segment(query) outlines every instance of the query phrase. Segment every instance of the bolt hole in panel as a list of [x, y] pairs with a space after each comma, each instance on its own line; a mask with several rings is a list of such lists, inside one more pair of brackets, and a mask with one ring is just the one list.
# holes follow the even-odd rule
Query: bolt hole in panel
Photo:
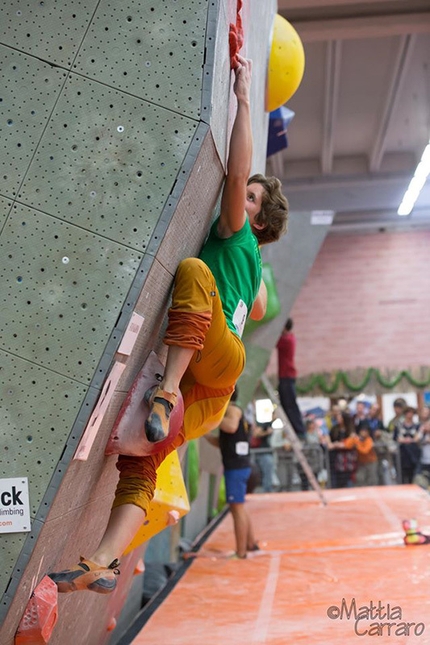
[[90, 382], [120, 312], [126, 294], [130, 288], [142, 256], [133, 250], [16, 203], [3, 230], [0, 240], [0, 278], [2, 286], [0, 314], [1, 348], [51, 370], [86, 383]]
[[28, 172], [18, 199], [40, 210], [116, 241], [141, 250], [146, 247], [190, 144], [198, 122], [75, 75], [70, 75]]
[[70, 67], [72, 63], [99, 0], [69, 0], [62, 2], [55, 0], [7, 0], [2, 3], [0, 30], [0, 41], [4, 44], [37, 57], [44, 59], [65, 67]]
[[0, 45], [0, 130], [1, 134], [0, 153], [0, 193], [15, 197], [42, 133], [65, 79], [66, 72], [50, 66], [40, 61]]
[[123, 0], [122, 2], [101, 0], [73, 67], [74, 71], [134, 95], [194, 118], [199, 118], [200, 110], [208, 0], [189, 0], [185, 2], [177, 0], [161, 1]]

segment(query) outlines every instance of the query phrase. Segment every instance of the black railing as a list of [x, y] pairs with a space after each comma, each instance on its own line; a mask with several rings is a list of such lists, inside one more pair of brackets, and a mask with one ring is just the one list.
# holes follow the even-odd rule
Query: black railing
[[[302, 450], [321, 486], [325, 488], [339, 488], [355, 486], [356, 454], [354, 450], [331, 450], [317, 445], [315, 446], [303, 446]], [[309, 486], [305, 475], [293, 451], [282, 448], [252, 448], [251, 453], [253, 463], [258, 467], [258, 456], [266, 454], [273, 455], [274, 461], [273, 469], [275, 474], [274, 479], [274, 490], [287, 491], [308, 490]], [[402, 483], [402, 470], [399, 450], [378, 447], [376, 451], [378, 456], [377, 469], [377, 485], [393, 485]], [[336, 459], [337, 455], [341, 455], [343, 459]], [[343, 471], [341, 463], [343, 461]]]

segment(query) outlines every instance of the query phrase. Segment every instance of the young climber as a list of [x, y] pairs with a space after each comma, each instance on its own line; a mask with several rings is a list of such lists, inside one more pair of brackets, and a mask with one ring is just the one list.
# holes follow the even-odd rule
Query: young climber
[[169, 431], [169, 418], [180, 388], [184, 401], [184, 420], [179, 434], [168, 447], [150, 456], [136, 457], [120, 455], [117, 464], [120, 476], [108, 525], [99, 545], [92, 555], [70, 569], [50, 574], [61, 592], [89, 589], [101, 593], [108, 593], [115, 588], [120, 557], [145, 519], [147, 509], [155, 490], [157, 468], [169, 453], [190, 439], [198, 437], [219, 426], [237, 381], [245, 366], [245, 352], [241, 336], [247, 317], [261, 320], [266, 310], [267, 293], [263, 282], [259, 246], [278, 240], [286, 229], [288, 205], [277, 179], [256, 175], [249, 178], [252, 158], [252, 138], [250, 110], [251, 62], [238, 55], [238, 65], [235, 69], [234, 93], [237, 99], [237, 111], [231, 135], [226, 177], [222, 197], [220, 214], [212, 226], [199, 258], [188, 258], [180, 263], [175, 278], [168, 325], [164, 340], [168, 350], [164, 374], [158, 386], [147, 392], [145, 397], [151, 409], [144, 429], [149, 440], [155, 442], [165, 439]]
[[213, 445], [220, 448], [224, 470], [224, 475], [226, 491], [226, 500], [229, 505], [233, 519], [236, 547], [234, 557], [245, 560], [248, 551], [255, 551], [259, 549], [254, 537], [252, 524], [248, 513], [245, 507], [245, 498], [248, 482], [251, 475], [251, 464], [250, 447], [251, 431], [244, 417], [243, 411], [237, 402], [237, 387], [232, 395], [225, 414], [219, 427], [219, 436], [206, 435], [206, 439]]

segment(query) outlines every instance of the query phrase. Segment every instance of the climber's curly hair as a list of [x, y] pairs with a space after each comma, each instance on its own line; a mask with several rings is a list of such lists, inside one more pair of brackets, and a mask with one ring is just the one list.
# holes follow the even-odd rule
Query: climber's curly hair
[[287, 231], [288, 213], [288, 202], [281, 190], [281, 182], [275, 177], [267, 177], [261, 174], [254, 174], [248, 180], [247, 185], [254, 183], [259, 183], [263, 186], [264, 190], [262, 201], [262, 208], [255, 218], [255, 223], [264, 226], [263, 230], [253, 229], [253, 233], [257, 238], [260, 245], [266, 244], [277, 240]]

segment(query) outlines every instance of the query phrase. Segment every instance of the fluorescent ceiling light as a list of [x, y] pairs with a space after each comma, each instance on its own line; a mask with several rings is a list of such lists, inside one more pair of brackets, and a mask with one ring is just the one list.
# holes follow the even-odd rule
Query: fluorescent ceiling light
[[430, 140], [429, 143], [426, 147], [412, 179], [404, 195], [401, 203], [397, 211], [398, 216], [406, 216], [410, 214], [419, 195], [426, 182], [430, 172]]

